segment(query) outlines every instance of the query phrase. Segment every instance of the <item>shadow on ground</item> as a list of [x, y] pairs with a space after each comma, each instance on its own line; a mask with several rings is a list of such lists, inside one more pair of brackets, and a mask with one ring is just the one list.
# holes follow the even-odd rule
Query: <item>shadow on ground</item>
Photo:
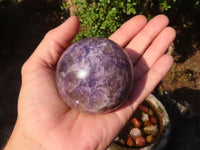
[[189, 103], [182, 104], [176, 101], [171, 99], [169, 96], [165, 95], [166, 96], [161, 96], [157, 95], [157, 96], [163, 104], [165, 107], [168, 113], [171, 123], [171, 131], [168, 143], [165, 149], [166, 150], [195, 150], [199, 149], [200, 145], [200, 114], [193, 111], [189, 105], [187, 104]]
[[185, 103], [189, 103], [190, 106], [192, 110], [194, 110], [199, 113], [200, 113], [200, 90], [195, 90], [184, 87], [183, 88], [177, 89], [173, 91], [170, 95], [170, 97], [178, 102], [183, 104], [184, 105]]

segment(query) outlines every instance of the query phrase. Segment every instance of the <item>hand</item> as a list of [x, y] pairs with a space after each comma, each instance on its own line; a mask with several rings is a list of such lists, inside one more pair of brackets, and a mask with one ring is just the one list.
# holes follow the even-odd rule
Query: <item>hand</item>
[[55, 67], [58, 60], [63, 52], [71, 43], [71, 42], [77, 33], [79, 28], [79, 20], [75, 17], [70, 17], [68, 20], [58, 27], [48, 32], [40, 44], [30, 58], [24, 63], [22, 70], [22, 84], [18, 104], [18, 116], [16, 124], [12, 134], [4, 150], [28, 150], [26, 149], [33, 150], [74, 150], [78, 149], [89, 150], [95, 149], [102, 150], [108, 146], [126, 123], [137, 107], [151, 92], [168, 71], [172, 65], [173, 61], [172, 57], [164, 53], [175, 37], [175, 32], [173, 28], [167, 26], [169, 21], [167, 17], [163, 15], [156, 16], [149, 23], [144, 16], [139, 15], [139, 16], [134, 17], [121, 26], [115, 33], [110, 36], [110, 39], [114, 41], [127, 50], [131, 57], [134, 65], [135, 76], [134, 83], [134, 87], [130, 99], [125, 102], [121, 107], [111, 113], [94, 115], [92, 114], [80, 113], [68, 107], [62, 100], [56, 88], [55, 77]]

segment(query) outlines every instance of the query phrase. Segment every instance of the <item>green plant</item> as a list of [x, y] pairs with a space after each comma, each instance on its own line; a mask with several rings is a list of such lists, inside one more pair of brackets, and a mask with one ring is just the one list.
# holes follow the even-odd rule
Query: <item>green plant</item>
[[120, 27], [123, 22], [128, 18], [126, 17], [130, 15], [134, 15], [138, 12], [137, 11], [135, 7], [140, 1], [133, 2], [132, 0], [117, 0], [113, 1], [109, 0], [89, 0], [91, 1], [83, 0], [72, 0], [73, 4], [77, 5], [78, 11], [74, 13], [79, 17], [81, 24], [81, 31], [78, 35], [75, 40], [78, 40], [87, 37], [107, 37], [119, 27]]
[[165, 0], [164, 0], [159, 3], [159, 4], [162, 11], [166, 11], [170, 9], [171, 7], [171, 5]]
[[[81, 25], [81, 29], [75, 40], [75, 41], [88, 37], [107, 37], [112, 33], [118, 28], [127, 20], [135, 15], [139, 14], [143, 14], [149, 18], [151, 18], [155, 12], [155, 11], [160, 12], [166, 11], [170, 9], [172, 6], [177, 0], [169, 0], [171, 1], [163, 0], [157, 0], [159, 1], [153, 0], [113, 0], [115, 1], [109, 0], [72, 0], [72, 4], [77, 6], [77, 11], [73, 13], [80, 18]], [[62, 9], [64, 9], [66, 5], [62, 4]]]
[[69, 6], [69, 4], [64, 2], [62, 2], [61, 6], [60, 4], [60, 9], [63, 11], [67, 10]]

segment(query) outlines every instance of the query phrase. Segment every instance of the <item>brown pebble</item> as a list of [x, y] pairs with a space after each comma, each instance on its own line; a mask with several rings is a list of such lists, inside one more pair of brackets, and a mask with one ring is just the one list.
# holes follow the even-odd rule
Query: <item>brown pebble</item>
[[131, 147], [134, 146], [134, 143], [131, 137], [128, 137], [126, 144]]
[[126, 142], [122, 139], [120, 139], [119, 142], [124, 145], [125, 143]]
[[138, 128], [141, 126], [141, 121], [140, 121], [136, 118], [134, 118], [131, 120], [134, 126]]
[[141, 111], [148, 114], [149, 113], [149, 109], [145, 106], [144, 105], [140, 105], [139, 108]]
[[151, 116], [150, 119], [151, 123], [156, 124], [157, 124], [157, 119], [153, 116]]
[[155, 115], [154, 114], [152, 109], [149, 109], [149, 115], [151, 116]]
[[145, 121], [144, 124], [144, 126], [148, 126], [152, 124], [151, 121]]
[[135, 141], [136, 145], [140, 147], [143, 147], [144, 146], [146, 142], [144, 137], [141, 136], [141, 137], [136, 138]]
[[146, 137], [146, 141], [149, 143], [151, 143], [155, 140], [154, 139], [153, 135], [149, 135]]

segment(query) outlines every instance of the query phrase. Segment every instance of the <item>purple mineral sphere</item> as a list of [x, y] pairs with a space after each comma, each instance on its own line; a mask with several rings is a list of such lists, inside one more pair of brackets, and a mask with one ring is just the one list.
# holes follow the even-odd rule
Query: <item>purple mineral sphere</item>
[[56, 75], [56, 79], [58, 90], [62, 98], [71, 108], [76, 109], [81, 112], [98, 113], [103, 112], [107, 112], [111, 111], [119, 106], [128, 96], [131, 90], [133, 82], [133, 69], [131, 61], [128, 55], [122, 48], [112, 41], [108, 39], [104, 38], [87, 38], [77, 42], [72, 45], [64, 52], [59, 61], [57, 65]]

